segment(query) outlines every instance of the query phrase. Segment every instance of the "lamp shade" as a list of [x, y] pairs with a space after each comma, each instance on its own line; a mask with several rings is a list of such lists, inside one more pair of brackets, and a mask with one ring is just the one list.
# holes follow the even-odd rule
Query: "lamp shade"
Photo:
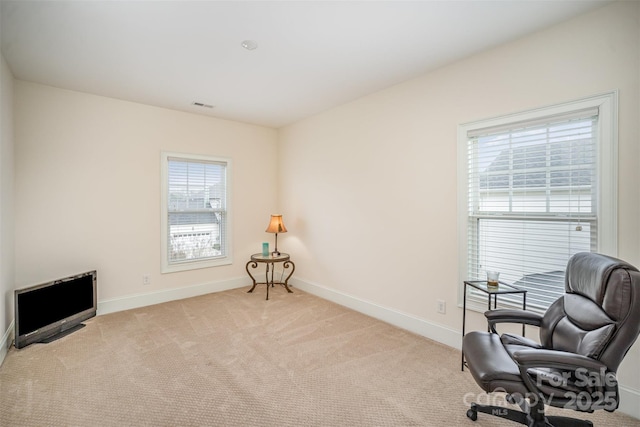
[[282, 218], [282, 215], [271, 215], [270, 223], [265, 231], [271, 233], [282, 233], [287, 232], [286, 226], [285, 228]]

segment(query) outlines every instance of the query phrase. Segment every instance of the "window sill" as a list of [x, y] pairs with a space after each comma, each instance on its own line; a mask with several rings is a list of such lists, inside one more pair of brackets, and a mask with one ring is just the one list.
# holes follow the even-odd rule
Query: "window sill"
[[162, 265], [161, 274], [193, 270], [222, 266], [227, 265], [231, 265], [232, 261], [231, 257], [223, 257], [225, 258], [211, 260], [201, 261], [187, 261], [179, 263], [171, 264], [167, 265], [167, 264]]

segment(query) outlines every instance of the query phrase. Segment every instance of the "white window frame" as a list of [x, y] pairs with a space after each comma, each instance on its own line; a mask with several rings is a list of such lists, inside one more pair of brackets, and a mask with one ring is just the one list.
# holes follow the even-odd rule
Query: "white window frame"
[[[161, 269], [161, 273], [168, 273], [227, 265], [232, 264], [232, 240], [231, 236], [232, 224], [232, 202], [231, 191], [232, 163], [230, 158], [170, 152], [161, 152]], [[224, 240], [220, 245], [225, 248], [225, 253], [219, 257], [201, 260], [183, 261], [176, 263], [170, 263], [168, 253], [169, 238], [168, 217], [168, 191], [169, 169], [168, 167], [170, 158], [178, 158], [187, 161], [221, 162], [226, 164], [226, 231], [222, 233]]]
[[[597, 216], [598, 220], [597, 235], [597, 252], [617, 257], [617, 215], [618, 157], [618, 133], [617, 122], [618, 92], [614, 91], [560, 104], [494, 118], [465, 123], [458, 126], [457, 186], [458, 198], [458, 241], [459, 268], [458, 277], [458, 306], [463, 307], [464, 280], [467, 280], [468, 264], [468, 240], [467, 235], [468, 213], [468, 133], [473, 130], [506, 125], [595, 107], [599, 109], [599, 117], [597, 150], [597, 173], [598, 183]], [[467, 308], [482, 312], [486, 310], [487, 299], [467, 295]]]

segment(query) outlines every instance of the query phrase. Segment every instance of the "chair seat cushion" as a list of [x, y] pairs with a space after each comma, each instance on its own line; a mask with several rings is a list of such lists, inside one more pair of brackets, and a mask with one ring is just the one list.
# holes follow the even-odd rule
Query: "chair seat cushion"
[[503, 345], [499, 335], [487, 332], [474, 331], [465, 335], [463, 342], [463, 351], [468, 368], [478, 385], [487, 392], [505, 392], [511, 394], [517, 393], [525, 395], [528, 391], [521, 378], [519, 369]]
[[531, 339], [520, 336], [507, 333], [503, 333], [500, 338], [502, 343], [506, 346], [513, 345], [518, 346], [522, 346], [526, 348], [544, 348], [539, 344]]

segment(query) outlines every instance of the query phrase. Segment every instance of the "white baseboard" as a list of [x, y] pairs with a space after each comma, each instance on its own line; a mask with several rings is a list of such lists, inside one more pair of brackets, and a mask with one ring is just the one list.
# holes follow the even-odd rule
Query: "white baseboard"
[[225, 280], [194, 285], [181, 288], [177, 288], [127, 296], [98, 302], [98, 307], [97, 314], [101, 315], [126, 310], [182, 299], [193, 297], [210, 293], [223, 291], [247, 286], [247, 277], [239, 277]]
[[620, 404], [618, 410], [619, 411], [637, 419], [640, 419], [640, 391], [631, 388], [620, 384], [619, 388], [620, 400]]
[[[364, 300], [342, 293], [302, 279], [292, 279], [292, 284], [297, 288], [309, 293], [347, 307], [362, 313], [425, 337], [459, 350], [461, 349], [461, 331], [451, 329], [445, 326], [434, 323]], [[627, 414], [640, 420], [640, 391], [631, 388], [620, 384], [619, 390], [620, 396], [620, 405], [617, 411]]]
[[8, 328], [4, 333], [0, 342], [0, 364], [1, 366], [6, 356], [9, 349], [13, 343], [14, 338], [15, 324], [13, 319]]
[[385, 322], [457, 349], [461, 349], [461, 331], [454, 330], [442, 325], [434, 323], [364, 300], [339, 292], [305, 280], [293, 278], [291, 282], [297, 288], [309, 293], [347, 307]]

